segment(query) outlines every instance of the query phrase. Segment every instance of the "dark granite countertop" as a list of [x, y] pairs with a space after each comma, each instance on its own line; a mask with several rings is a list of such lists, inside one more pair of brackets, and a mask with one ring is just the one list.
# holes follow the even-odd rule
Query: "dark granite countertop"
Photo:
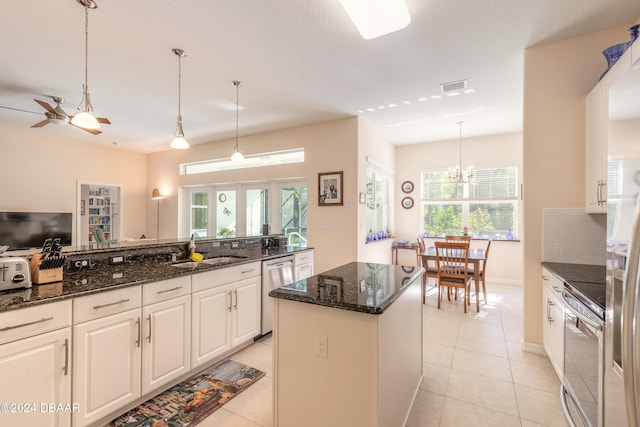
[[371, 314], [382, 314], [415, 280], [419, 279], [424, 271], [422, 267], [403, 266], [353, 262], [273, 290], [269, 293], [271, 297], [353, 311]]
[[242, 250], [234, 254], [247, 258], [228, 263], [212, 265], [201, 263], [195, 268], [178, 268], [163, 260], [157, 259], [144, 259], [119, 265], [112, 266], [71, 273], [65, 273], [63, 281], [46, 284], [33, 284], [31, 288], [19, 290], [0, 291], [0, 312], [28, 307], [33, 305], [46, 303], [132, 286], [210, 271], [236, 265], [271, 259], [314, 249], [295, 247], [274, 247], [269, 249], [260, 249]]
[[544, 262], [543, 261], [542, 266], [548, 269], [562, 280], [568, 283], [579, 291], [599, 307], [604, 310], [605, 306], [606, 280], [606, 267], [602, 265], [592, 265]]

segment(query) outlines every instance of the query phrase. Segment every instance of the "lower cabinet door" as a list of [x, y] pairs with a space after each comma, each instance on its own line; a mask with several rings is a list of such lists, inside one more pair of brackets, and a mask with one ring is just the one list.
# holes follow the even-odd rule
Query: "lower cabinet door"
[[4, 405], [0, 414], [0, 425], [5, 426], [56, 427], [71, 426], [71, 413], [79, 408], [71, 400], [71, 370], [70, 362], [71, 328], [67, 328], [0, 345], [0, 376], [2, 383], [0, 387], [0, 402]]
[[73, 414], [73, 427], [85, 426], [97, 421], [140, 397], [141, 342], [142, 338], [140, 308], [75, 325], [73, 333], [74, 346], [73, 393], [74, 402], [79, 405], [80, 411]]
[[191, 365], [192, 369], [214, 359], [231, 348], [230, 327], [232, 304], [231, 285], [225, 285], [198, 292], [192, 294], [191, 359]]
[[232, 299], [232, 315], [233, 319], [232, 324], [232, 347], [248, 341], [260, 334], [261, 322], [261, 275], [255, 277], [246, 279], [233, 284]]
[[143, 307], [143, 319], [144, 327], [142, 353], [142, 391], [143, 395], [187, 373], [190, 368], [190, 346], [191, 298], [189, 294], [180, 297]]

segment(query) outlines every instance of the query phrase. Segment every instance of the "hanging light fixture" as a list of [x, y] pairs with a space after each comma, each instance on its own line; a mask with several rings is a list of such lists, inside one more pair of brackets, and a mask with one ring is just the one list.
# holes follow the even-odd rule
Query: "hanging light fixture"
[[463, 121], [456, 122], [460, 128], [459, 145], [459, 163], [454, 167], [448, 169], [449, 177], [450, 180], [456, 183], [466, 183], [471, 181], [473, 177], [473, 166], [469, 166], [463, 172], [462, 165], [462, 129]]
[[[97, 4], [92, 0], [78, 0], [76, 1], [85, 8], [85, 81], [83, 85], [83, 97], [78, 108], [81, 112], [75, 115], [71, 120], [72, 124], [81, 128], [88, 129], [99, 129], [100, 126], [98, 121], [93, 114], [93, 109], [91, 104], [88, 83], [88, 9], [97, 9]], [[84, 102], [84, 109], [81, 108]]]
[[178, 114], [176, 132], [175, 130], [174, 139], [170, 142], [170, 147], [174, 149], [189, 149], [189, 144], [184, 137], [184, 132], [182, 127], [181, 104], [181, 62], [182, 58], [186, 56], [185, 50], [180, 49], [176, 48], [172, 50], [178, 58]]
[[231, 82], [235, 85], [236, 89], [236, 129], [235, 144], [235, 148], [234, 152], [231, 157], [231, 161], [240, 161], [244, 160], [244, 156], [239, 150], [238, 136], [239, 128], [238, 124], [239, 120], [239, 97], [238, 93], [239, 89], [238, 89], [241, 83], [240, 81], [235, 81]]

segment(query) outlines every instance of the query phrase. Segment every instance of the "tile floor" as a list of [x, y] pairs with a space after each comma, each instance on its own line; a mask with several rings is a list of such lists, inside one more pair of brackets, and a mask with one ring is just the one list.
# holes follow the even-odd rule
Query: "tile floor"
[[[508, 426], [534, 427], [539, 426], [567, 426], [559, 399], [560, 383], [548, 359], [544, 356], [523, 352], [520, 348], [522, 321], [521, 317], [522, 287], [488, 283], [488, 304], [482, 305], [479, 314], [473, 310], [468, 314], [463, 314], [461, 301], [443, 301], [442, 310], [437, 310], [435, 288], [429, 287], [424, 313], [424, 376], [406, 427], [445, 426], [489, 426], [493, 427]], [[235, 360], [266, 371], [266, 376], [214, 413], [198, 426], [205, 427], [272, 427], [272, 339], [267, 337], [231, 357]]]

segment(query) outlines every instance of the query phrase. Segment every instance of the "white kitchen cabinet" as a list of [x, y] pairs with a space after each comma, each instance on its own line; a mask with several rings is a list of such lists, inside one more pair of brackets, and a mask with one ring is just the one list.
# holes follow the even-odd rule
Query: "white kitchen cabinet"
[[306, 251], [296, 254], [294, 258], [295, 274], [295, 281], [305, 279], [314, 275], [314, 251], [310, 250], [311, 251]]
[[608, 111], [608, 95], [606, 83], [602, 81], [593, 88], [586, 98], [586, 213], [605, 213], [607, 208], [606, 203], [607, 161]]
[[118, 410], [141, 397], [141, 347], [142, 343], [141, 294], [140, 285], [127, 288], [78, 298], [73, 301], [74, 318], [73, 335], [73, 400], [80, 405], [80, 411], [73, 414], [73, 426], [78, 427], [89, 425]]
[[632, 50], [628, 49], [616, 62], [586, 97], [586, 132], [585, 136], [586, 178], [586, 213], [607, 213], [607, 181], [608, 161], [607, 157], [608, 151], [609, 127], [609, 88], [630, 69], [632, 61]]
[[260, 296], [261, 286], [261, 266], [260, 262], [234, 266], [218, 270], [197, 274], [192, 277], [192, 332], [191, 365], [192, 369], [214, 359], [240, 345], [244, 344], [260, 334], [261, 302]]
[[55, 303], [3, 313], [0, 318], [0, 376], [2, 383], [0, 390], [0, 402], [10, 405], [0, 412], [0, 425], [7, 426], [27, 425], [32, 426], [62, 427], [71, 425], [71, 412], [78, 409], [71, 398], [71, 301], [62, 301]]
[[564, 369], [564, 306], [561, 295], [563, 286], [562, 281], [547, 270], [542, 268], [543, 292], [543, 346], [559, 378], [562, 381]]
[[[143, 305], [142, 314], [143, 324], [142, 365], [142, 396], [176, 379], [189, 372], [190, 368], [191, 297], [190, 281], [189, 276], [143, 285]], [[147, 304], [153, 301], [159, 301], [152, 304]]]

